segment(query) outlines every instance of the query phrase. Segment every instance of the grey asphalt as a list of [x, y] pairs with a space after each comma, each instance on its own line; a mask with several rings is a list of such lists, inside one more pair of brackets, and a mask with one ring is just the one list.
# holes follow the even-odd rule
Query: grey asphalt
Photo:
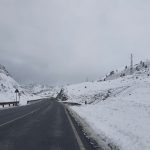
[[[65, 110], [63, 106], [59, 103], [54, 100], [50, 99], [48, 99], [37, 103], [21, 107], [18, 107], [10, 109], [0, 110], [0, 150], [80, 150], [78, 143], [75, 136], [72, 128], [65, 112]], [[20, 116], [24, 116], [21, 119]], [[20, 118], [16, 120], [15, 121], [16, 118]]]

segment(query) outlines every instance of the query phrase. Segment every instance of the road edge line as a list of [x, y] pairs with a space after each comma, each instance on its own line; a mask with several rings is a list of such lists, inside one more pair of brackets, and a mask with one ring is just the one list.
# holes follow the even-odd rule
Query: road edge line
[[74, 125], [66, 109], [64, 105], [65, 112], [69, 121], [72, 128], [75, 136], [80, 149], [81, 150], [86, 150], [84, 145], [81, 139], [78, 134]]

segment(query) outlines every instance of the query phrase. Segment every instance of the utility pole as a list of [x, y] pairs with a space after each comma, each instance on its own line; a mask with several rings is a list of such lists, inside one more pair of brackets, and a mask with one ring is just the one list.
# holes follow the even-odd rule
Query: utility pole
[[133, 74], [133, 54], [131, 54], [131, 58], [129, 59], [131, 59], [130, 70], [130, 74]]

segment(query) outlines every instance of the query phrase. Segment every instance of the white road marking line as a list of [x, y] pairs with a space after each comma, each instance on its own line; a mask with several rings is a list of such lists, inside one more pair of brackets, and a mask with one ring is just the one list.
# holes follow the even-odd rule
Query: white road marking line
[[27, 116], [36, 112], [40, 109], [39, 108], [26, 114], [16, 118], [7, 122], [0, 125], [0, 127], [2, 127], [11, 123], [15, 121], [26, 117]]
[[64, 106], [65, 112], [70, 123], [72, 127], [74, 133], [77, 140], [77, 142], [79, 146], [80, 150], [86, 150], [81, 140], [81, 139], [78, 134], [72, 121], [65, 107]]

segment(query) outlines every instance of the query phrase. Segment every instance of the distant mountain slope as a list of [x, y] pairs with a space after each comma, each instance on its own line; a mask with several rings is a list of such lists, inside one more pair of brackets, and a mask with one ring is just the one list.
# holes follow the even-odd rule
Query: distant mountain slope
[[22, 104], [26, 104], [27, 100], [36, 99], [41, 97], [36, 96], [32, 94], [30, 94], [17, 83], [12, 77], [9, 73], [4, 66], [0, 65], [0, 102], [9, 101], [15, 101], [16, 96], [15, 93], [15, 89], [19, 89], [20, 93], [21, 93], [21, 97], [20, 102]]
[[58, 93], [60, 90], [60, 88], [59, 87], [55, 87], [46, 85], [36, 84], [31, 84], [23, 86], [28, 92], [33, 94], [36, 95], [43, 97], [56, 97]]

